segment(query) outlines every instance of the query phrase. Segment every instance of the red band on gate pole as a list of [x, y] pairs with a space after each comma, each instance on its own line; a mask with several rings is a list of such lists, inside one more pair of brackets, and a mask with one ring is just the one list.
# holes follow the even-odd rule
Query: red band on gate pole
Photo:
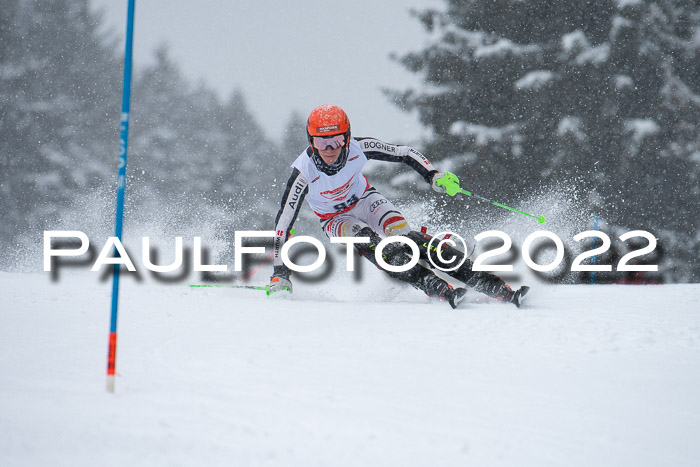
[[117, 334], [116, 332], [112, 332], [109, 334], [108, 357], [107, 375], [111, 376], [115, 375], [116, 361]]

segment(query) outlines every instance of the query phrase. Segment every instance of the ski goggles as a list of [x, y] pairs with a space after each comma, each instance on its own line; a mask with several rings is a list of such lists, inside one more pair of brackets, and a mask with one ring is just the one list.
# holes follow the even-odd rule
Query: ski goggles
[[320, 150], [325, 149], [330, 146], [331, 149], [337, 149], [341, 147], [345, 144], [345, 135], [341, 134], [337, 135], [325, 137], [313, 136], [313, 146]]

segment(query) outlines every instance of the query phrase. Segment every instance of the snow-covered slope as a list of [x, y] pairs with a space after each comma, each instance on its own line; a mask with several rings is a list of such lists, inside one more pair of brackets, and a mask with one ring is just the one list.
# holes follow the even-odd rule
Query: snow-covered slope
[[168, 285], [123, 280], [120, 309], [117, 394], [104, 391], [111, 284], [87, 273], [64, 274], [55, 283], [45, 274], [0, 274], [0, 466], [200, 466], [562, 466], [696, 466], [700, 460], [700, 285], [628, 286], [536, 286], [528, 297], [530, 306], [521, 310], [471, 295], [458, 311], [425, 298], [417, 291], [371, 280], [369, 284], [339, 283], [327, 288], [298, 283], [292, 300], [270, 300], [258, 291], [225, 289], [190, 289], [183, 283]]

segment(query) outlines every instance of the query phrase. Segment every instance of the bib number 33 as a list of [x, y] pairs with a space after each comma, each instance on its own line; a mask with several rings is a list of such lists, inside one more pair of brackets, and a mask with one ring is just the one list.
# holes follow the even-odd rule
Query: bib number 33
[[357, 195], [353, 194], [352, 196], [345, 201], [335, 205], [332, 207], [337, 211], [341, 211], [347, 209], [359, 201]]

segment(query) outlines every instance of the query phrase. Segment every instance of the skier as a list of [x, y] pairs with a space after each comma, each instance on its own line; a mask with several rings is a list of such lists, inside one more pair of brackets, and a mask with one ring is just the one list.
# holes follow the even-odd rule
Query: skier
[[[269, 294], [284, 291], [291, 292], [290, 270], [283, 264], [280, 253], [305, 199], [320, 220], [322, 228], [327, 237], [368, 237], [371, 242], [354, 244], [359, 253], [381, 269], [375, 258], [375, 248], [383, 236], [406, 236], [419, 246], [421, 259], [428, 260], [430, 236], [412, 229], [407, 221], [397, 208], [371, 185], [361, 171], [368, 160], [403, 162], [418, 172], [435, 191], [442, 193], [460, 183], [452, 173], [438, 172], [422, 154], [410, 147], [390, 144], [371, 138], [352, 137], [349, 119], [340, 107], [333, 105], [320, 105], [309, 114], [306, 127], [309, 146], [292, 164], [293, 170], [286, 187], [276, 219], [274, 249], [274, 271], [267, 289]], [[453, 287], [440, 277], [423, 260], [404, 273], [385, 270], [392, 277], [407, 282], [428, 295], [448, 302], [455, 309], [466, 293], [465, 287]], [[527, 287], [514, 291], [497, 276], [488, 273], [472, 271], [472, 262], [465, 258], [464, 263], [450, 275], [467, 286], [494, 298], [520, 306], [520, 298], [528, 291]], [[383, 249], [383, 260], [390, 265], [406, 265], [411, 258], [405, 245], [395, 242]], [[457, 263], [464, 258], [464, 252], [445, 246], [442, 251], [442, 257], [433, 254], [430, 258], [439, 265], [443, 258], [457, 257]]]

